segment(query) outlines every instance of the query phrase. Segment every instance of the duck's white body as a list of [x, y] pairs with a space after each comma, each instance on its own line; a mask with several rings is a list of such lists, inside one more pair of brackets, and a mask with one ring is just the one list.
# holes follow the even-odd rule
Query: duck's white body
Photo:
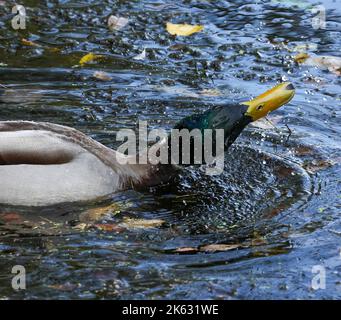
[[20, 121], [0, 122], [0, 203], [5, 204], [31, 206], [51, 205], [56, 203], [94, 200], [98, 198], [126, 188], [144, 183], [150, 184], [155, 176], [155, 168], [149, 165], [119, 165], [116, 160], [116, 152], [104, 146], [74, 129], [63, 126], [47, 123], [39, 123]]

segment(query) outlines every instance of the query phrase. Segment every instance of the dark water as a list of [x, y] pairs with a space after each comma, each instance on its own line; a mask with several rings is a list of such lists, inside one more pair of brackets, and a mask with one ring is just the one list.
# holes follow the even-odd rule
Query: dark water
[[[129, 191], [120, 193], [98, 203], [60, 206], [36, 209], [0, 207], [0, 298], [115, 298], [255, 299], [260, 298], [341, 298], [340, 137], [340, 118], [341, 78], [321, 69], [296, 65], [291, 59], [303, 45], [318, 54], [340, 56], [341, 40], [341, 13], [338, 1], [324, 1], [327, 11], [327, 29], [315, 31], [311, 25], [311, 1], [134, 1], [33, 1], [22, 1], [29, 17], [26, 30], [14, 31], [10, 26], [10, 1], [0, 2], [0, 83], [8, 87], [0, 102], [0, 120], [26, 119], [53, 122], [75, 127], [111, 147], [117, 146], [114, 137], [116, 131], [124, 127], [135, 128], [137, 119], [147, 120], [152, 127], [171, 127], [182, 117], [205, 109], [204, 104], [249, 98], [284, 80], [291, 80], [297, 89], [295, 99], [273, 115], [277, 128], [250, 126], [242, 135], [226, 157], [226, 169], [222, 176], [208, 177], [199, 169], [186, 169], [173, 185], [141, 192]], [[119, 224], [126, 217], [144, 219], [162, 219], [166, 223], [156, 228], [113, 230], [102, 228], [76, 229], [81, 213], [88, 209], [113, 204], [117, 204], [116, 214], [106, 215], [98, 224], [111, 226]], [[189, 37], [172, 37], [165, 30], [166, 21], [205, 25], [204, 31]], [[19, 264], [25, 266], [27, 273], [27, 290], [16, 292], [11, 287], [12, 267]], [[114, 33], [107, 30], [106, 19], [111, 14], [128, 17], [131, 22], [123, 29]], [[326, 274], [326, 289], [313, 290], [311, 286], [314, 266], [324, 266]], [[82, 67], [74, 67], [82, 56], [89, 52], [105, 55], [105, 59]], [[220, 251], [204, 251], [205, 246], [212, 244], [236, 245], [235, 249]], [[94, 71], [106, 71], [111, 77], [111, 81], [102, 81], [93, 77]], [[27, 46], [20, 41], [24, 37], [40, 46]], [[132, 59], [146, 48], [145, 60]], [[191, 248], [179, 253], [176, 248]], [[286, 124], [292, 132], [289, 136]]]

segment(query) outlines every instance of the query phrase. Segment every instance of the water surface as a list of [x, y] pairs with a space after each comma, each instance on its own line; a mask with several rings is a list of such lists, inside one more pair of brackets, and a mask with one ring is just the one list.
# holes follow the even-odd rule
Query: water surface
[[[205, 104], [237, 101], [247, 99], [266, 90], [277, 82], [291, 80], [297, 89], [296, 97], [272, 116], [276, 126], [255, 124], [244, 131], [226, 156], [226, 169], [221, 176], [209, 177], [200, 169], [188, 168], [170, 185], [139, 192], [131, 190], [117, 194], [96, 203], [60, 205], [46, 208], [17, 208], [0, 205], [0, 299], [26, 298], [185, 299], [268, 299], [341, 298], [340, 139], [340, 77], [321, 69], [296, 65], [291, 58], [304, 47], [317, 54], [340, 56], [341, 40], [341, 13], [336, 0], [322, 1], [327, 10], [327, 29], [314, 30], [311, 25], [313, 1], [156, 1], [22, 1], [29, 17], [26, 30], [14, 31], [10, 25], [10, 6], [8, 2], [0, 5], [0, 83], [5, 86], [0, 97], [0, 120], [24, 120], [47, 121], [75, 127], [108, 146], [116, 148], [115, 132], [122, 128], [136, 128], [137, 119], [147, 120], [152, 128], [170, 128], [183, 117], [206, 109]], [[164, 30], [166, 21], [205, 25], [204, 31], [189, 37], [173, 37]], [[87, 209], [111, 205], [118, 207], [97, 222], [101, 227], [77, 228], [82, 221], [80, 217]], [[126, 217], [140, 219], [163, 219], [162, 226], [146, 229], [112, 228], [123, 222]], [[25, 265], [27, 272], [27, 290], [16, 292], [11, 288], [12, 266]], [[312, 269], [316, 265], [326, 267], [326, 289], [314, 290], [310, 286], [314, 275]], [[120, 31], [110, 32], [105, 21], [110, 14], [129, 17], [129, 24]], [[81, 67], [74, 67], [88, 51], [105, 56], [101, 61]], [[210, 251], [204, 248], [213, 244], [231, 245], [230, 250]], [[104, 71], [110, 75], [111, 81], [102, 81], [93, 76], [95, 71]], [[145, 49], [147, 58], [140, 60], [133, 59]], [[23, 45], [22, 37], [39, 45]]]

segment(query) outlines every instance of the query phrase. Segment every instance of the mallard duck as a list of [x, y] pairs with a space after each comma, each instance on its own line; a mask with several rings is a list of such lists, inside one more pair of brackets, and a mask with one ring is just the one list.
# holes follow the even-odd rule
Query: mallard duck
[[[119, 191], [131, 188], [138, 188], [156, 185], [167, 181], [179, 172], [178, 166], [170, 164], [120, 164], [117, 160], [117, 151], [112, 150], [75, 129], [57, 124], [25, 121], [1, 121], [0, 126], [0, 203], [4, 204], [26, 206], [44, 206], [67, 202], [86, 201], [92, 201]], [[269, 113], [291, 100], [295, 91], [292, 83], [284, 82], [250, 101], [232, 104], [223, 104], [210, 109], [201, 114], [197, 114], [184, 118], [175, 128], [224, 129], [226, 149], [231, 145], [242, 131], [249, 123], [265, 116]]]

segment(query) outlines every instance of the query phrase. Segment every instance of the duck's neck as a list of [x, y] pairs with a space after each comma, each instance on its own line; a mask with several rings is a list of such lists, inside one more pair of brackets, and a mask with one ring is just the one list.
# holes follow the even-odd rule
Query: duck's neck
[[[137, 155], [137, 159], [147, 159], [147, 164], [127, 164], [123, 165], [117, 164], [114, 166], [120, 171], [120, 175], [127, 184], [133, 186], [146, 186], [159, 184], [167, 181], [175, 175], [179, 169], [178, 165], [184, 165], [207, 164], [205, 149], [206, 147], [205, 130], [210, 129], [212, 130], [210, 139], [206, 140], [211, 144], [209, 158], [209, 165], [216, 161], [220, 155], [225, 152], [236, 139], [248, 123], [250, 123], [250, 119], [243, 116], [248, 106], [236, 104], [231, 105], [223, 105], [214, 107], [200, 114], [195, 114], [181, 120], [173, 129], [177, 129], [177, 136], [173, 135], [174, 131], [161, 143], [159, 142], [152, 147], [157, 146], [160, 153], [166, 149], [167, 155], [167, 164], [161, 164], [154, 165], [149, 162], [150, 158], [149, 149], [147, 154]], [[192, 135], [193, 129], [197, 130], [198, 135]], [[184, 139], [182, 134], [189, 135]], [[199, 147], [201, 152], [197, 152]], [[122, 155], [117, 152], [116, 155]], [[221, 129], [219, 133], [217, 129]]]

